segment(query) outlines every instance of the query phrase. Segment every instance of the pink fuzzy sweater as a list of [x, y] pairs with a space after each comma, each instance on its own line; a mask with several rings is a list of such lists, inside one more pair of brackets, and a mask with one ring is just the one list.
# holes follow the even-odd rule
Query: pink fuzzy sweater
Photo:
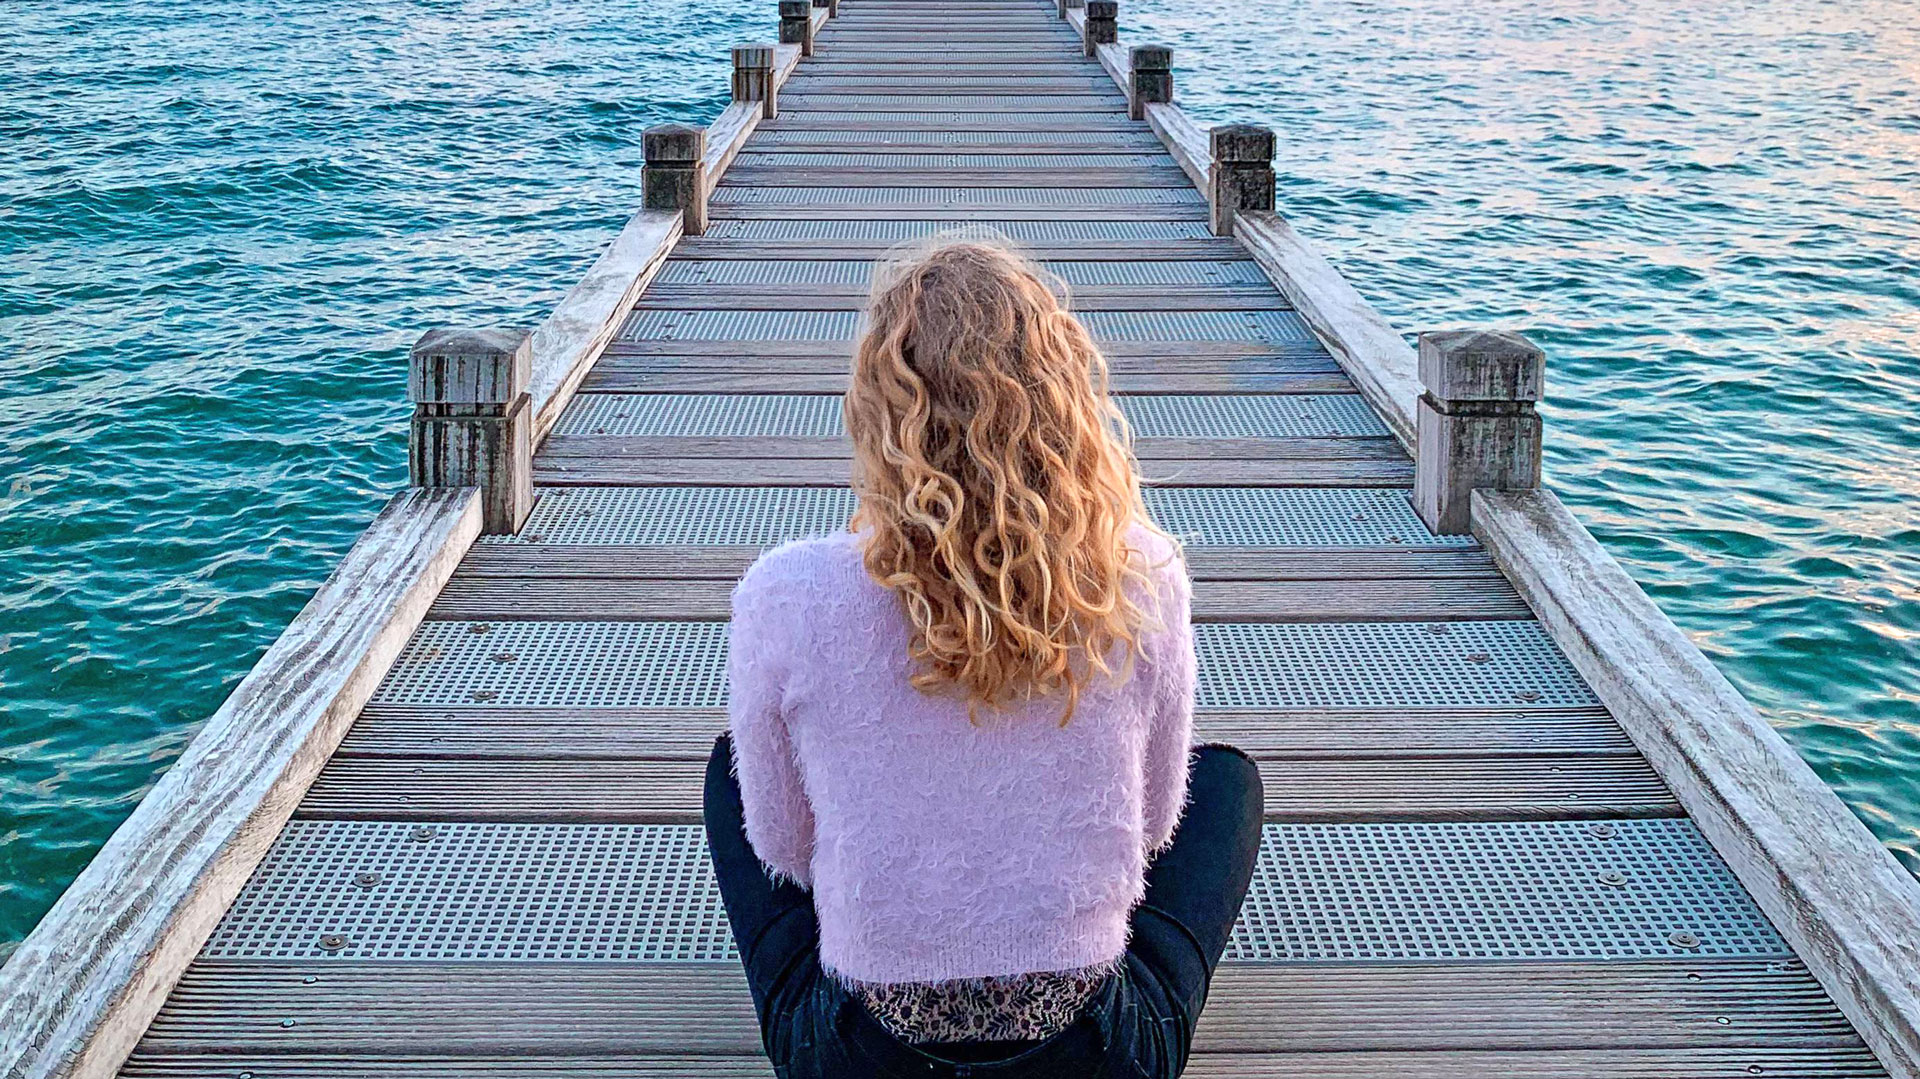
[[1168, 843], [1185, 801], [1195, 671], [1185, 567], [1168, 541], [1139, 529], [1134, 540], [1153, 567], [1160, 622], [1143, 640], [1144, 655], [1124, 682], [1088, 686], [1069, 725], [1059, 726], [1060, 702], [1031, 702], [970, 722], [962, 699], [924, 694], [910, 685], [909, 626], [898, 596], [867, 576], [855, 533], [787, 544], [757, 561], [734, 591], [730, 657], [731, 727], [749, 842], [770, 871], [811, 888], [820, 924], [822, 966], [845, 981], [868, 984], [921, 983], [1099, 966], [1122, 956], [1149, 854]]

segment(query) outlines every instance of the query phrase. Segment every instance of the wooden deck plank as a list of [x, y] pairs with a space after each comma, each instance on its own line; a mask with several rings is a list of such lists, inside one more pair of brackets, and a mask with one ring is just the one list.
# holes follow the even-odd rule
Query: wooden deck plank
[[[1438, 759], [1402, 757], [1388, 759], [1330, 758], [1260, 761], [1267, 788], [1267, 820], [1278, 822], [1473, 821], [1678, 816], [1678, 806], [1647, 764], [1633, 756], [1502, 758], [1461, 756]], [[338, 757], [319, 775], [295, 815], [326, 819], [654, 824], [699, 824], [705, 760], [534, 760]]]
[[[689, 458], [583, 458], [540, 455], [534, 464], [535, 483], [552, 486], [690, 486], [845, 486], [849, 481], [848, 463], [844, 460], [756, 458], [750, 459]], [[1143, 479], [1149, 486], [1352, 487], [1408, 487], [1413, 479], [1411, 462], [1392, 460], [1218, 460], [1201, 463], [1161, 461], [1143, 469]]]
[[[1231, 741], [1254, 755], [1273, 760], [1471, 756], [1524, 757], [1634, 756], [1632, 745], [1603, 709], [1516, 707], [1505, 709], [1396, 709], [1200, 710], [1195, 721], [1200, 738]], [[458, 707], [370, 705], [340, 747], [339, 757], [481, 758], [570, 760], [603, 758], [704, 760], [727, 719], [720, 710], [670, 709], [541, 708], [465, 705]]]
[[[1530, 618], [1531, 612], [1504, 578], [1491, 574], [1482, 577], [1427, 580], [1345, 581], [1199, 581], [1193, 588], [1193, 619], [1198, 622], [1342, 622], [1408, 620], [1505, 620]], [[443, 590], [427, 616], [432, 619], [506, 621], [535, 620], [721, 620], [729, 616], [732, 578], [701, 580], [568, 577], [455, 577]]]

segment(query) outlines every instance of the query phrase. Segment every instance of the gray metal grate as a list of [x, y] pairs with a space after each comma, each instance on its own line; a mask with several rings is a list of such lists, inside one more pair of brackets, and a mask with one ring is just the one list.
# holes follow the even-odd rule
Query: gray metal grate
[[[620, 341], [743, 341], [766, 340], [851, 341], [857, 334], [862, 320], [860, 311], [774, 310], [712, 310], [646, 309], [633, 312], [619, 331]], [[1111, 342], [1257, 342], [1277, 347], [1318, 348], [1304, 321], [1294, 311], [1253, 311], [1137, 312], [1081, 312], [1077, 317], [1096, 339]]]
[[[844, 434], [840, 395], [726, 394], [593, 394], [578, 396], [557, 425], [556, 433], [567, 435], [717, 437], [741, 436], [833, 438]], [[1241, 395], [1167, 396], [1141, 395], [1115, 399], [1136, 436], [1175, 438], [1259, 438], [1388, 436], [1390, 432], [1358, 395]]]
[[723, 184], [714, 190], [711, 201], [716, 205], [890, 205], [937, 207], [967, 205], [1006, 207], [1106, 205], [1204, 206], [1204, 198], [1192, 187], [1081, 188], [1077, 187], [991, 187], [737, 186]]
[[1306, 546], [1471, 546], [1475, 541], [1469, 536], [1436, 536], [1418, 519], [1403, 491], [1379, 489], [1216, 488], [1150, 488], [1142, 492], [1150, 514], [1161, 527], [1191, 545], [1265, 547]]
[[726, 700], [727, 625], [707, 622], [445, 622], [423, 622], [372, 698], [374, 704], [488, 705], [554, 707], [720, 707]]
[[1173, 167], [1172, 158], [1165, 154], [1107, 154], [1037, 153], [1010, 154], [839, 152], [793, 152], [773, 153], [743, 152], [734, 160], [734, 167], [804, 167], [870, 169], [1015, 168], [1078, 168]]
[[1599, 702], [1541, 627], [1532, 621], [1482, 621], [1478, 622], [1314, 623], [1267, 624], [1211, 623], [1193, 626], [1199, 671], [1196, 703], [1203, 708], [1486, 708], [1531, 704], [1546, 707], [1591, 706]]
[[1124, 107], [1127, 101], [1116, 93], [1100, 94], [1063, 93], [1059, 94], [904, 94], [837, 92], [821, 93], [812, 92], [780, 95], [781, 108], [798, 111], [866, 106], [891, 109], [929, 108], [946, 110], [971, 109], [1024, 113], [1028, 110], [1073, 111], [1109, 106]]
[[[809, 284], [868, 285], [875, 263], [864, 259], [834, 260], [799, 260], [676, 259], [666, 262], [656, 280], [659, 284], [769, 285], [778, 284]], [[1267, 279], [1254, 261], [1043, 261], [1043, 267], [1071, 286], [1153, 286], [1268, 285]]]
[[953, 103], [943, 98], [936, 104], [913, 110], [883, 111], [876, 110], [838, 111], [827, 109], [799, 112], [791, 99], [783, 97], [780, 103], [784, 111], [795, 110], [783, 119], [791, 125], [796, 119], [808, 125], [807, 129], [838, 127], [873, 126], [904, 123], [932, 125], [943, 128], [1006, 129], [1011, 119], [1025, 122], [1045, 120], [1087, 131], [1136, 131], [1140, 125], [1128, 119], [1123, 111], [1114, 113], [1089, 112], [1078, 103], [1026, 110], [1014, 117], [999, 113], [953, 111]]
[[786, 239], [809, 240], [869, 240], [879, 242], [898, 242], [921, 238], [951, 229], [973, 227], [990, 229], [1020, 242], [1115, 241], [1215, 241], [1205, 222], [1049, 221], [873, 220], [781, 219], [776, 220], [733, 220], [712, 222], [703, 237], [710, 239], [765, 240]]
[[576, 397], [556, 426], [555, 434], [572, 435], [691, 437], [764, 436], [829, 438], [843, 433], [840, 395], [615, 394], [589, 394]]
[[1115, 398], [1133, 433], [1140, 437], [1195, 438], [1256, 438], [1390, 436], [1390, 432], [1359, 395], [1140, 395]]
[[543, 489], [518, 537], [488, 536], [481, 542], [662, 546], [737, 546], [770, 547], [786, 541], [843, 531], [854, 508], [855, 498], [847, 488], [727, 487], [584, 487]]
[[[1452, 623], [1208, 623], [1193, 627], [1199, 664], [1197, 703], [1202, 708], [1487, 708], [1527, 704], [1548, 707], [1592, 706], [1597, 701], [1537, 623], [1488, 621]], [[522, 707], [724, 707], [727, 626], [716, 622], [445, 622], [426, 622], [398, 658], [373, 699], [378, 704], [444, 706], [479, 704]]]
[[[725, 487], [583, 487], [544, 489], [521, 535], [484, 537], [482, 543], [534, 542], [601, 545], [763, 546], [843, 530], [855, 503], [847, 488]], [[1381, 489], [1297, 488], [1150, 488], [1143, 492], [1149, 512], [1160, 526], [1192, 546], [1280, 547], [1473, 546], [1471, 536], [1434, 536], [1418, 520], [1403, 492]]]
[[[1095, 146], [1125, 149], [1161, 150], [1163, 145], [1152, 135], [1106, 132], [1070, 131], [1005, 132], [985, 131], [876, 131], [866, 130], [816, 131], [763, 129], [753, 136], [753, 147], [767, 146], [853, 144], [859, 145], [886, 144], [908, 147], [933, 146], [971, 146], [1019, 143], [1034, 145]], [[963, 69], [969, 65], [949, 65]]]
[[[1609, 822], [1605, 838], [1584, 822], [1267, 826], [1251, 890], [1228, 948], [1229, 961], [1298, 963], [1577, 960], [1716, 957], [1787, 958], [1790, 951], [1689, 821], [1662, 819]], [[214, 960], [555, 961], [731, 961], [735, 954], [699, 826], [431, 824], [297, 820], [289, 824], [202, 951]]]

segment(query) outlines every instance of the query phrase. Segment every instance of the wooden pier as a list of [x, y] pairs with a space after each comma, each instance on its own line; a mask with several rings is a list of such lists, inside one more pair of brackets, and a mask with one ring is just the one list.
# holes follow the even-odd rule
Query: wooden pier
[[1513, 335], [1433, 334], [1411, 349], [1272, 208], [1272, 132], [1198, 128], [1175, 105], [1167, 49], [1121, 43], [1114, 2], [783, 0], [778, 43], [734, 50], [734, 103], [710, 127], [649, 130], [644, 208], [537, 331], [430, 333], [414, 351], [414, 488], [397, 498], [0, 975], [0, 1062], [7, 1076], [261, 1079], [542, 1075], [737, 1077], [769, 1075], [698, 829], [701, 764], [723, 722], [727, 598], [733, 579], [767, 545], [842, 528], [851, 505], [839, 400], [873, 262], [893, 245], [961, 224], [987, 225], [1017, 241], [1071, 287], [1073, 305], [1109, 354], [1160, 524], [1186, 540], [1195, 582], [1201, 732], [1254, 752], [1267, 778], [1269, 830], [1253, 889], [1197, 1038], [1194, 1077], [1920, 1077], [1920, 889], [1538, 482], [1540, 355]]

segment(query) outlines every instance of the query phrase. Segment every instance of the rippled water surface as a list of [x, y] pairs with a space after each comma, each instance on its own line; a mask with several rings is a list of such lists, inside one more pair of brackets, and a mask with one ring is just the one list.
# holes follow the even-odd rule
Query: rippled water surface
[[[725, 99], [725, 46], [772, 29], [771, 0], [268, 3], [190, 0], [162, 6], [58, 0], [8, 7], [0, 28], [0, 248], [0, 340], [7, 377], [0, 454], [0, 950], [26, 931], [302, 602], [404, 474], [404, 348], [424, 325], [537, 322], [637, 202], [640, 128], [667, 119], [705, 122]], [[1255, 119], [1279, 127], [1282, 208], [1402, 327], [1492, 322], [1527, 329], [1551, 351], [1550, 467], [1555, 483], [1614, 552], [1909, 864], [1920, 865], [1920, 512], [1920, 273], [1920, 39], [1903, 2], [1626, 5], [1598, 0], [1460, 5], [1427, 0], [1273, 2], [1195, 18], [1192, 0], [1129, 0], [1122, 34], [1175, 45], [1181, 99], [1201, 120]]]

